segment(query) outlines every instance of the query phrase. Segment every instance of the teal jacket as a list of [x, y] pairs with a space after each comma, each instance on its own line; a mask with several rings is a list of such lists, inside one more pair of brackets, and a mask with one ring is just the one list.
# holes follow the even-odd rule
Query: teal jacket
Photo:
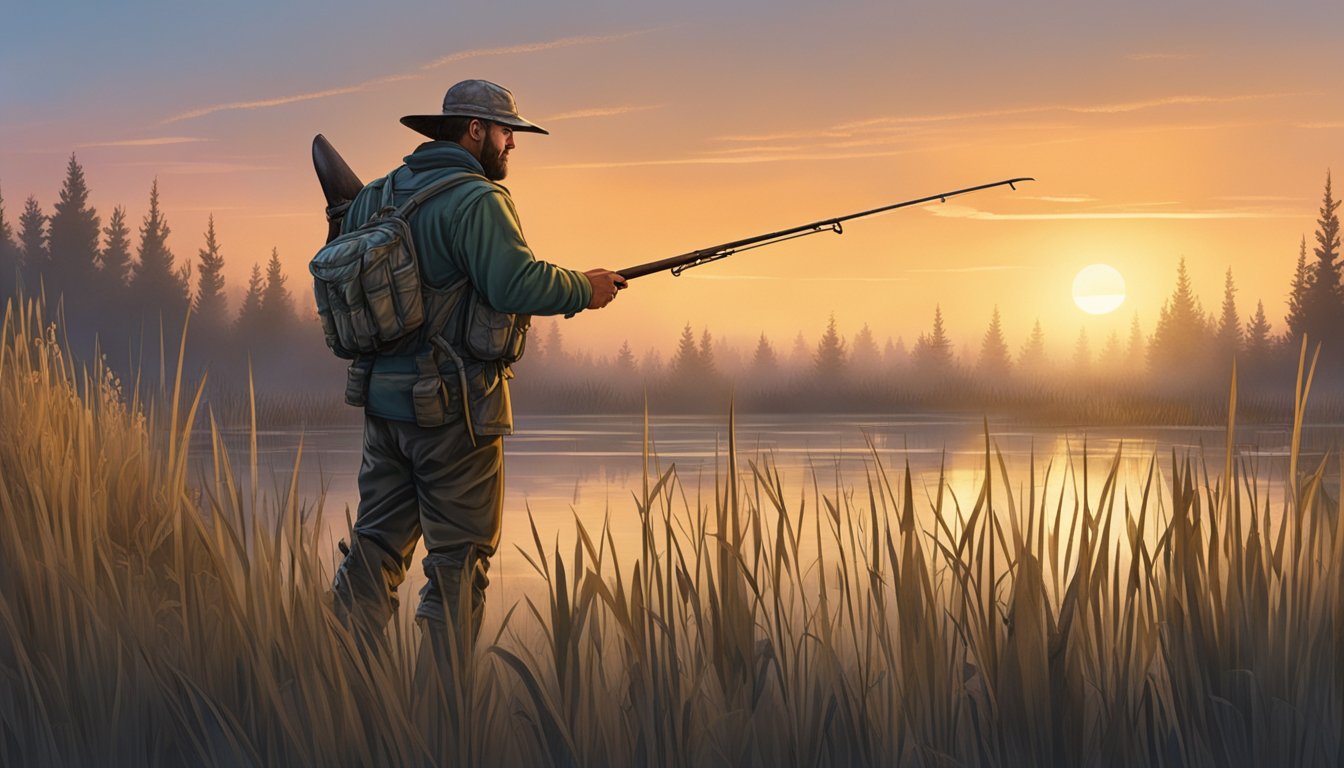
[[[537, 260], [524, 239], [518, 215], [506, 188], [483, 180], [467, 182], [429, 199], [411, 214], [409, 223], [421, 266], [421, 279], [433, 288], [445, 288], [465, 276], [490, 305], [501, 312], [536, 315], [572, 314], [583, 310], [591, 300], [591, 285], [583, 273]], [[430, 141], [419, 146], [392, 175], [395, 205], [403, 204], [412, 194], [446, 175], [464, 171], [483, 174], [481, 164], [459, 144], [446, 141]], [[400, 421], [415, 422], [412, 387], [417, 374], [413, 358], [391, 357], [376, 359], [370, 378], [366, 409], [373, 415]], [[474, 427], [479, 434], [506, 434], [512, 430], [504, 372], [492, 364], [488, 370], [472, 371], [471, 393], [476, 401], [490, 397], [503, 403], [479, 403], [483, 412]], [[344, 220], [343, 232], [349, 232], [367, 222], [381, 205], [384, 179], [378, 179], [365, 186], [352, 204]]]

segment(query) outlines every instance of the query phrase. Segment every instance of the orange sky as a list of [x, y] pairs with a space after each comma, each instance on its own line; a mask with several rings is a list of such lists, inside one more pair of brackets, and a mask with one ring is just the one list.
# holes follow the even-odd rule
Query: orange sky
[[[487, 77], [513, 89], [525, 116], [551, 129], [552, 136], [519, 135], [507, 180], [537, 256], [574, 268], [618, 268], [738, 237], [1010, 176], [1036, 176], [1038, 182], [850, 223], [843, 237], [826, 234], [746, 253], [684, 275], [641, 278], [609, 310], [581, 315], [562, 326], [569, 344], [613, 351], [627, 338], [638, 352], [654, 345], [669, 351], [686, 321], [746, 349], [764, 331], [785, 351], [800, 329], [813, 344], [832, 312], [848, 337], [867, 321], [878, 336], [915, 340], [940, 303], [952, 337], [976, 347], [996, 304], [1014, 351], [1039, 317], [1055, 352], [1065, 354], [1085, 327], [1095, 351], [1137, 313], [1149, 333], [1183, 255], [1205, 308], [1218, 309], [1225, 270], [1233, 269], [1243, 318], [1262, 300], [1277, 331], [1300, 237], [1311, 237], [1326, 169], [1340, 166], [1344, 118], [1336, 70], [1340, 9], [1316, 12], [1200, 3], [1177, 11], [1141, 2], [1122, 17], [1029, 3], [1010, 11], [975, 3], [940, 10], [766, 5], [681, 10], [508, 8], [482, 9], [462, 25], [425, 3], [375, 17], [342, 2], [322, 24], [242, 3], [232, 16], [155, 16], [159, 36], [138, 32], [100, 54], [93, 72], [62, 61], [30, 79], [17, 76], [16, 61], [62, 40], [63, 22], [34, 9], [23, 39], [6, 40], [0, 87], [0, 186], [11, 223], [30, 193], [50, 212], [70, 151], [78, 153], [103, 220], [120, 203], [138, 225], [156, 175], [178, 258], [195, 258], [209, 214], [215, 214], [231, 292], [239, 293], [250, 267], [278, 246], [297, 296], [308, 299], [305, 263], [326, 232], [308, 150], [314, 132], [325, 133], [366, 181], [385, 172], [418, 142], [397, 117], [436, 110], [446, 85], [466, 77]], [[1095, 261], [1115, 266], [1128, 280], [1128, 298], [1113, 315], [1091, 318], [1073, 306], [1069, 288], [1077, 270]], [[89, 52], [101, 25], [88, 20]]]

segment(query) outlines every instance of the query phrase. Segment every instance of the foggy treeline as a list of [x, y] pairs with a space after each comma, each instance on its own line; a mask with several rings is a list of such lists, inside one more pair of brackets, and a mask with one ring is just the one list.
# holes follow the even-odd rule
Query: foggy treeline
[[[579, 412], [639, 409], [647, 396], [652, 407], [674, 410], [719, 409], [731, 394], [741, 406], [765, 410], [862, 411], [902, 408], [994, 409], [1117, 419], [1190, 417], [1192, 404], [1226, 389], [1234, 357], [1243, 388], [1290, 391], [1303, 338], [1323, 343], [1317, 386], [1337, 386], [1344, 364], [1344, 287], [1341, 282], [1338, 206], [1327, 173], [1312, 244], [1305, 234], [1297, 244], [1295, 267], [1286, 248], [1284, 292], [1243, 298], [1230, 267], [1226, 273], [1220, 306], [1207, 310], [1198, 299], [1182, 258], [1176, 268], [1172, 290], [1157, 318], [1132, 317], [1128, 332], [1098, 339], [1034, 323], [1025, 338], [1008, 338], [997, 306], [985, 308], [986, 331], [975, 343], [956, 344], [946, 333], [941, 307], [935, 306], [929, 327], [907, 343], [903, 335], [880, 335], [867, 324], [845, 334], [834, 316], [810, 338], [802, 330], [790, 339], [761, 335], [749, 349], [721, 344], [713, 330], [688, 323], [665, 347], [636, 351], [626, 342], [615, 355], [596, 357], [564, 334], [562, 321], [537, 318], [514, 386], [519, 410]], [[156, 180], [148, 190], [148, 210], [135, 229], [124, 206], [116, 206], [105, 221], [91, 206], [83, 169], [72, 153], [62, 189], [49, 214], [32, 195], [14, 220], [0, 191], [0, 296], [43, 297], [77, 355], [99, 353], [126, 380], [151, 380], [161, 366], [172, 369], [184, 319], [190, 315], [186, 363], [189, 376], [209, 375], [208, 395], [219, 412], [244, 401], [250, 367], [270, 419], [292, 422], [359, 417], [341, 404], [345, 365], [327, 352], [318, 329], [306, 272], [292, 285], [276, 252], [233, 257], [253, 260], [243, 300], [234, 307], [223, 276], [227, 247], [217, 236], [212, 215], [192, 258], [173, 253]], [[1275, 329], [1264, 308], [1286, 294], [1288, 310]], [[1046, 349], [1071, 349], [1051, 356]]]
[[[1296, 263], [1284, 291], [1242, 299], [1232, 268], [1226, 270], [1220, 305], [1206, 310], [1197, 296], [1182, 257], [1176, 265], [1173, 288], [1156, 318], [1132, 317], [1127, 331], [1092, 340], [1086, 333], [1045, 329], [1037, 318], [1025, 338], [1009, 339], [997, 306], [986, 308], [986, 329], [976, 343], [957, 344], [947, 335], [941, 306], [935, 306], [929, 327], [908, 344], [903, 336], [880, 338], [866, 322], [851, 336], [840, 332], [834, 313], [815, 337], [771, 338], [763, 332], [749, 350], [716, 343], [713, 331], [687, 323], [667, 353], [655, 347], [638, 356], [626, 342], [613, 358], [570, 350], [558, 322], [538, 320], [517, 385], [518, 401], [547, 409], [638, 408], [647, 390], [650, 403], [675, 410], [715, 407], [731, 392], [740, 404], [765, 410], [873, 411], [897, 408], [999, 409], [1025, 415], [1122, 421], [1150, 418], [1218, 420], [1225, 417], [1225, 399], [1235, 358], [1240, 387], [1253, 399], [1243, 403], [1244, 415], [1254, 418], [1258, 401], [1267, 414], [1291, 396], [1304, 337], [1309, 340], [1307, 365], [1320, 343], [1319, 364], [1314, 382], [1321, 407], [1344, 412], [1338, 392], [1344, 388], [1344, 287], [1341, 283], [1339, 209], [1328, 172], [1311, 247], [1305, 234], [1296, 246]], [[1264, 308], [1287, 294], [1287, 312], [1275, 328]], [[1292, 259], [1284, 257], [1285, 276]]]
[[157, 382], [160, 369], [172, 375], [184, 325], [189, 315], [184, 371], [194, 380], [208, 373], [209, 391], [216, 406], [245, 399], [250, 368], [259, 391], [284, 394], [294, 404], [316, 404], [321, 400], [304, 392], [320, 375], [333, 382], [343, 377], [342, 365], [325, 350], [316, 322], [307, 274], [292, 285], [281, 265], [278, 251], [251, 255], [251, 271], [241, 303], [230, 301], [224, 276], [226, 247], [218, 240], [213, 214], [192, 255], [176, 254], [167, 240], [172, 231], [160, 204], [157, 178], [148, 191], [148, 210], [137, 225], [120, 204], [104, 219], [89, 203], [89, 188], [82, 166], [72, 153], [59, 197], [48, 213], [34, 196], [28, 196], [15, 222], [0, 189], [0, 299], [14, 296], [43, 301], [48, 318], [55, 322], [77, 356], [86, 360], [97, 352], [126, 384]]

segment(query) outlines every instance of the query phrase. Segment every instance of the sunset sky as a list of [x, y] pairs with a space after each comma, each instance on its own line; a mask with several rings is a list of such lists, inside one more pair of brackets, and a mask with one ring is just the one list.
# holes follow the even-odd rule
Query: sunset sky
[[[279, 7], [251, 1], [226, 3], [7, 4], [0, 29], [0, 191], [11, 224], [31, 193], [50, 214], [72, 150], [84, 167], [102, 222], [119, 203], [138, 227], [157, 176], [176, 257], [195, 259], [211, 212], [224, 250], [234, 309], [251, 265], [278, 247], [296, 297], [311, 302], [305, 264], [326, 233], [309, 150], [314, 133], [325, 133], [365, 181], [387, 172], [419, 142], [398, 117], [437, 111], [447, 85], [475, 76], [512, 88], [524, 116], [552, 130], [550, 136], [519, 135], [507, 179], [537, 257], [575, 268], [624, 267], [751, 234], [1016, 175], [1039, 181], [850, 223], [842, 237], [824, 234], [739, 255], [684, 275], [640, 278], [608, 310], [583, 314], [561, 326], [569, 343], [602, 352], [620, 346], [671, 348], [687, 321], [745, 349], [764, 331], [785, 352], [799, 330], [814, 344], [832, 312], [846, 337], [868, 322], [880, 341], [927, 331], [937, 303], [956, 342], [976, 347], [997, 304], [1014, 353], [1039, 317], [1054, 352], [1064, 354], [1085, 327], [1095, 352], [1113, 329], [1126, 333], [1135, 312], [1149, 334], [1183, 255], [1206, 310], [1221, 303], [1224, 272], [1232, 268], [1243, 318], [1262, 300], [1277, 333], [1301, 236], [1311, 241], [1326, 170], [1344, 170], [1344, 101], [1339, 88], [1344, 4], [1132, 2], [1102, 10], [1050, 3], [734, 3], [686, 2], [643, 7], [614, 2], [493, 4], [300, 2]], [[1127, 299], [1113, 314], [1088, 316], [1070, 298], [1074, 275], [1092, 262], [1112, 265], [1127, 281]]]

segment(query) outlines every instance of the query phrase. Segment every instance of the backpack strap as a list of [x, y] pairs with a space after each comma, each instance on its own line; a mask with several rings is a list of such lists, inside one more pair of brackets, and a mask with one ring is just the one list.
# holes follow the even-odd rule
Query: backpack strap
[[403, 165], [387, 174], [383, 180], [382, 198], [379, 211], [396, 210], [394, 198], [395, 190], [393, 181], [395, 173], [406, 166]]
[[[408, 219], [411, 213], [420, 205], [427, 200], [450, 189], [470, 181], [479, 180], [490, 184], [489, 180], [482, 175], [467, 171], [453, 174], [432, 183], [416, 193], [396, 210], [396, 214], [403, 219]], [[391, 188], [391, 174], [389, 174], [387, 186], [383, 194], [388, 195]]]

